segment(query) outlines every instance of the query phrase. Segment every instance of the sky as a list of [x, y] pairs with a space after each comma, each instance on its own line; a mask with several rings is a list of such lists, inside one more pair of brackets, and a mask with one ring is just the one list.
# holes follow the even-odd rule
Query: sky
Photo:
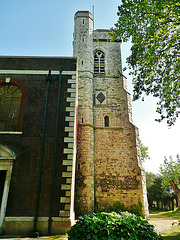
[[[118, 18], [117, 16], [118, 6], [120, 4], [120, 0], [0, 0], [0, 8], [1, 12], [0, 17], [0, 56], [73, 56], [73, 46], [72, 46], [74, 26], [74, 14], [78, 11], [88, 11], [92, 12], [94, 7], [94, 29], [108, 29], [114, 26]], [[180, 144], [180, 119], [169, 129], [166, 122], [158, 123], [154, 119], [160, 117], [156, 113], [156, 98], [146, 96], [144, 101], [139, 100], [132, 103], [134, 124], [139, 128], [140, 138], [144, 145], [149, 148], [149, 152], [150, 160], [146, 161], [144, 165], [146, 171], [156, 173], [158, 173], [160, 164], [162, 164], [164, 160], [164, 156], [169, 157], [171, 154], [174, 158], [180, 151], [179, 142]], [[131, 42], [121, 44], [123, 67], [126, 67], [126, 59], [130, 54]], [[128, 84], [128, 90], [132, 95], [133, 91], [132, 80], [127, 71], [123, 73], [126, 75]]]

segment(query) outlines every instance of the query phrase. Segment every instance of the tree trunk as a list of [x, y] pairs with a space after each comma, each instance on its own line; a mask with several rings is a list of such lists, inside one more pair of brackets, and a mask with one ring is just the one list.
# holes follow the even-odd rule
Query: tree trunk
[[170, 201], [172, 201], [172, 210], [174, 210], [174, 198]]
[[[180, 190], [176, 184], [173, 180], [170, 180], [170, 184], [174, 191], [174, 192], [177, 196], [178, 200], [178, 210], [180, 210]], [[180, 178], [179, 181], [180, 183]]]

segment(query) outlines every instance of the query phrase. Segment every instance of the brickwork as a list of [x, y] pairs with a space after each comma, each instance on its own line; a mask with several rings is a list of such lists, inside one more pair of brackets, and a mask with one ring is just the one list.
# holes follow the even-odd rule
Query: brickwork
[[[17, 156], [13, 164], [13, 168], [4, 224], [4, 229], [10, 233], [16, 233], [18, 224], [22, 224], [22, 228], [18, 231], [23, 232], [25, 221], [22, 217], [34, 217], [36, 209], [41, 156], [43, 157], [40, 196], [39, 197], [39, 206], [38, 217], [46, 217], [45, 224], [47, 227], [50, 211], [50, 204], [52, 196], [52, 172], [54, 155], [55, 135], [57, 110], [59, 71], [59, 66], [63, 67], [60, 90], [60, 105], [58, 125], [54, 189], [52, 217], [58, 218], [58, 226], [64, 225], [64, 232], [68, 229], [74, 216], [74, 191], [71, 187], [74, 183], [74, 179], [73, 168], [75, 163], [76, 151], [75, 139], [76, 125], [75, 117], [76, 95], [76, 59], [72, 58], [15, 57], [0, 57], [0, 82], [6, 82], [7, 77], [12, 83], [20, 82], [27, 93], [27, 100], [25, 106], [25, 111], [23, 125], [20, 132], [13, 133], [11, 132], [0, 132], [0, 144], [7, 146], [17, 152]], [[47, 83], [46, 76], [51, 69], [53, 77], [49, 84], [49, 92], [47, 104], [47, 115], [44, 123], [44, 115], [47, 92]], [[32, 232], [33, 222], [32, 218], [28, 222], [27, 228]], [[43, 127], [45, 123], [44, 148], [42, 144], [43, 138]], [[45, 230], [38, 228], [47, 234], [47, 228]], [[10, 221], [15, 228], [10, 226]]]

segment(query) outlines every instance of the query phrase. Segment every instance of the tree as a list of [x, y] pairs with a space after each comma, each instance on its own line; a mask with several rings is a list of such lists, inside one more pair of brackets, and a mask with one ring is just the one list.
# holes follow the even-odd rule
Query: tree
[[152, 173], [146, 173], [147, 189], [148, 197], [148, 201], [151, 208], [154, 200], [155, 201], [157, 202], [157, 206], [159, 209], [159, 201], [161, 201], [162, 200], [163, 190], [161, 186], [161, 183], [162, 181], [160, 177]]
[[140, 145], [141, 157], [141, 161], [144, 162], [146, 162], [144, 161], [150, 159], [148, 149], [148, 147], [143, 144], [141, 140], [140, 141]]
[[157, 111], [160, 115], [160, 119], [155, 119], [160, 122], [164, 119], [166, 119], [169, 126], [174, 124], [180, 112], [180, 44], [180, 2], [173, 0], [122, 0], [122, 5], [118, 7], [118, 20], [111, 32], [112, 38], [114, 40], [119, 37], [125, 42], [131, 39], [132, 43], [131, 54], [126, 61], [130, 69], [130, 74], [133, 75], [134, 92], [133, 100], [141, 99], [143, 92], [147, 95], [151, 94], [159, 99], [157, 103]]
[[[147, 189], [149, 206], [151, 207], [153, 206], [153, 202], [156, 201], [158, 209], [159, 208], [167, 207], [168, 203], [172, 202], [172, 209], [174, 209], [174, 202], [175, 196], [173, 192], [171, 187], [169, 185], [167, 186], [163, 186], [162, 183], [163, 182], [162, 178], [163, 177], [158, 174], [150, 173], [147, 172], [146, 175]], [[163, 202], [163, 207], [162, 205]]]
[[164, 161], [164, 162], [160, 167], [160, 171], [163, 181], [163, 186], [167, 186], [170, 184], [174, 191], [178, 199], [178, 210], [180, 210], [180, 156], [178, 155], [177, 154], [176, 161], [173, 160], [172, 156], [169, 157], [169, 161], [165, 156]]

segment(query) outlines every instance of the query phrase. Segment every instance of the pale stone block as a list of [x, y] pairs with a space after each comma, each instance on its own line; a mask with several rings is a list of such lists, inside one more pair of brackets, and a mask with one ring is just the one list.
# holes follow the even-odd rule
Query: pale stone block
[[73, 153], [73, 149], [69, 149], [65, 148], [63, 151], [64, 155], [65, 154]]
[[69, 124], [70, 128], [72, 126], [74, 126], [74, 122], [69, 122]]
[[71, 116], [75, 116], [75, 112], [70, 112], [69, 115]]
[[76, 79], [68, 79], [68, 83], [71, 83], [75, 84], [76, 83]]
[[61, 197], [60, 199], [60, 203], [70, 203], [70, 198], [68, 197]]
[[70, 213], [70, 211], [65, 211], [61, 210], [60, 213], [60, 217], [69, 217]]
[[71, 195], [71, 192], [70, 191], [66, 191], [65, 194], [66, 198], [67, 197]]
[[69, 93], [75, 93], [76, 91], [76, 89], [74, 88], [68, 88], [67, 91]]
[[70, 204], [65, 204], [65, 210], [70, 210]]
[[67, 157], [67, 159], [73, 159], [73, 154], [68, 154]]
[[76, 88], [76, 84], [71, 84], [71, 88]]
[[69, 121], [74, 122], [74, 117], [65, 117], [65, 121], [71, 122]]
[[65, 143], [69, 142], [73, 142], [74, 140], [74, 139], [69, 137], [65, 137], [64, 140], [64, 142], [67, 142]]
[[67, 171], [72, 171], [72, 166], [67, 166]]
[[67, 178], [66, 181], [67, 184], [71, 184], [72, 180], [72, 178]]
[[75, 109], [74, 107], [66, 107], [66, 111], [68, 112], [72, 112], [76, 110]]
[[74, 132], [74, 127], [65, 127], [65, 132]]
[[62, 172], [62, 177], [67, 177], [71, 178], [72, 176], [72, 172]]
[[72, 166], [73, 161], [71, 160], [63, 160], [63, 165], [66, 166]]
[[76, 75], [72, 75], [72, 79], [76, 79]]
[[73, 97], [67, 97], [66, 100], [66, 102], [75, 102], [75, 97], [71, 98]]
[[61, 190], [70, 190], [71, 189], [71, 185], [65, 184], [61, 184]]
[[71, 98], [75, 98], [76, 97], [76, 93], [72, 92], [71, 92], [70, 96]]
[[74, 132], [69, 132], [68, 136], [70, 137], [74, 137]]
[[70, 107], [75, 107], [75, 102], [70, 102]]
[[74, 144], [72, 143], [68, 143], [68, 148], [73, 148]]

